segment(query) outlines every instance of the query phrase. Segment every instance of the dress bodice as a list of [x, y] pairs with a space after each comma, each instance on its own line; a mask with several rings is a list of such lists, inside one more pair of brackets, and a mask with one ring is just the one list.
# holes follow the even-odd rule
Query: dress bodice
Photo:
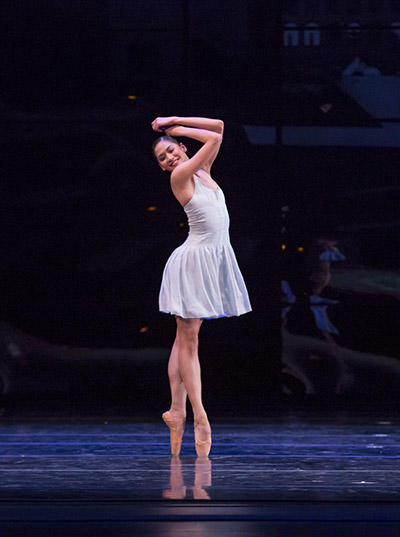
[[212, 189], [203, 185], [196, 176], [194, 178], [195, 188], [191, 200], [183, 206], [188, 218], [189, 229], [188, 242], [192, 244], [214, 245], [229, 241], [229, 215], [227, 209], [223, 192], [219, 186], [217, 189]]

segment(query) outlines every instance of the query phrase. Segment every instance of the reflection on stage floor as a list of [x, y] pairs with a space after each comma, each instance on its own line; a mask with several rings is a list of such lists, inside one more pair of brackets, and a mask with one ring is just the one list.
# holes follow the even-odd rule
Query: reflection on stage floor
[[304, 422], [300, 420], [289, 420], [279, 423], [221, 423], [213, 425], [213, 445], [209, 458], [195, 458], [193, 427], [188, 423], [180, 458], [170, 458], [168, 430], [162, 423], [3, 423], [0, 430], [0, 499], [5, 502], [20, 499], [61, 500], [65, 499], [155, 501], [187, 500], [211, 501], [398, 501], [400, 497], [400, 431], [397, 421], [385, 419], [318, 422]]

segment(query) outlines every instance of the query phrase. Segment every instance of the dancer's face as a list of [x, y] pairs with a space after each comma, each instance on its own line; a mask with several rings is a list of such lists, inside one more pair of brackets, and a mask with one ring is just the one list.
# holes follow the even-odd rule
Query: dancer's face
[[156, 145], [154, 152], [156, 158], [159, 164], [162, 169], [167, 171], [171, 171], [177, 166], [185, 160], [189, 159], [186, 154], [186, 147], [182, 144], [176, 144], [169, 141], [161, 141]]

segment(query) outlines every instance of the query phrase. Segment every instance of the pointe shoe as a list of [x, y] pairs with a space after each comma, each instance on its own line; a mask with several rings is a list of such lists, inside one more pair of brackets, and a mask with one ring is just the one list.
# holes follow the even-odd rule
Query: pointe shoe
[[198, 457], [208, 457], [211, 447], [212, 443], [211, 438], [211, 430], [208, 434], [208, 438], [205, 440], [200, 440], [199, 438], [198, 427], [200, 427], [205, 424], [199, 423], [195, 423], [194, 425], [195, 441], [195, 445], [196, 453]]
[[175, 419], [171, 416], [169, 410], [161, 415], [163, 420], [169, 428], [170, 432], [170, 436], [171, 454], [174, 456], [178, 456], [180, 453], [183, 435], [184, 434], [185, 422], [186, 421], [185, 417], [181, 418]]

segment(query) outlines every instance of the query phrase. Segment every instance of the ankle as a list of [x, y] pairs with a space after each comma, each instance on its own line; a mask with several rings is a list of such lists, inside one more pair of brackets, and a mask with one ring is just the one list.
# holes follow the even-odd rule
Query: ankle
[[170, 409], [169, 411], [174, 414], [182, 415], [186, 415], [186, 411], [185, 408], [180, 407], [175, 405], [171, 405]]
[[194, 413], [194, 422], [195, 426], [197, 424], [201, 425], [202, 424], [208, 424], [208, 418], [206, 413], [204, 409], [200, 412], [196, 413]]

